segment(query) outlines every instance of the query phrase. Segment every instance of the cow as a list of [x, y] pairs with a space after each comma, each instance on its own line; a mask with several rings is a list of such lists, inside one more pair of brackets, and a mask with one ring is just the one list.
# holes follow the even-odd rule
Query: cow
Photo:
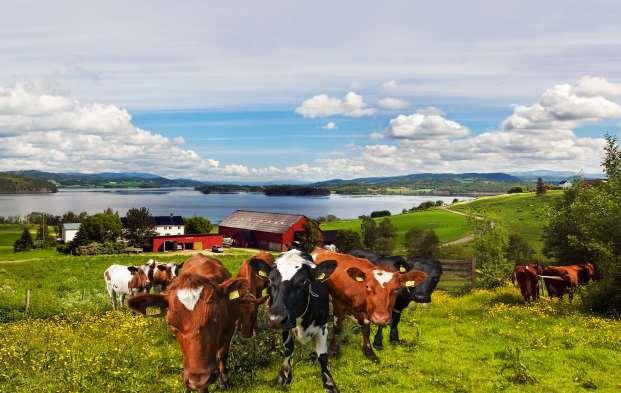
[[580, 268], [579, 273], [579, 284], [582, 285], [588, 284], [590, 281], [599, 279], [599, 273], [596, 268], [594, 264], [590, 262], [583, 262], [585, 263], [580, 263], [576, 265]]
[[253, 260], [262, 261], [271, 268], [275, 260], [274, 256], [267, 252], [261, 252], [242, 262], [236, 277], [245, 280], [249, 291], [258, 300], [255, 304], [250, 302], [239, 304], [243, 309], [240, 314], [240, 318], [238, 322], [238, 327], [241, 335], [246, 338], [252, 337], [255, 332], [259, 305], [265, 302], [268, 298], [268, 278], [265, 272], [260, 270], [258, 275], [251, 265]]
[[565, 293], [568, 293], [570, 302], [572, 301], [575, 292], [579, 285], [579, 272], [581, 268], [575, 265], [570, 265], [568, 266], [548, 266], [544, 267], [541, 276], [544, 280], [545, 285], [549, 296], [562, 299]]
[[329, 306], [329, 290], [326, 282], [336, 268], [336, 262], [332, 260], [327, 260], [319, 266], [314, 264], [311, 256], [298, 250], [291, 250], [280, 255], [272, 266], [259, 259], [252, 259], [250, 263], [260, 276], [268, 275], [269, 281], [268, 287], [269, 297], [267, 313], [268, 325], [272, 328], [281, 329], [284, 349], [284, 360], [278, 376], [278, 383], [283, 386], [288, 386], [292, 380], [292, 372], [291, 359], [294, 349], [294, 338], [303, 344], [313, 339], [315, 346], [315, 351], [320, 364], [323, 387], [327, 393], [338, 393], [339, 391], [328, 367], [328, 328]]
[[332, 339], [330, 345], [330, 353], [337, 356], [339, 352], [339, 336], [342, 331], [345, 315], [352, 315], [360, 325], [363, 339], [362, 351], [367, 358], [374, 361], [379, 361], [370, 344], [370, 322], [380, 326], [390, 324], [392, 320], [392, 313], [398, 293], [403, 287], [414, 287], [424, 281], [427, 275], [422, 271], [396, 272], [387, 270], [375, 265], [368, 260], [345, 254], [335, 253], [320, 249], [316, 249], [313, 253], [313, 258], [319, 266], [327, 260], [337, 260], [337, 268], [328, 281], [333, 307], [335, 325]]
[[[427, 277], [424, 281], [415, 287], [403, 288], [399, 291], [396, 299], [392, 314], [392, 321], [390, 325], [390, 333], [389, 337], [391, 344], [396, 344], [400, 342], [398, 327], [403, 310], [408, 307], [411, 301], [418, 303], [427, 304], [431, 302], [431, 296], [437, 285], [443, 272], [441, 265], [437, 259], [433, 258], [415, 258], [408, 260], [400, 256], [380, 256], [369, 251], [357, 249], [350, 251], [350, 255], [367, 259], [376, 265], [390, 271], [403, 273], [413, 270], [417, 270], [426, 273]], [[377, 349], [383, 349], [383, 326], [379, 325], [373, 341], [373, 346]]]
[[121, 307], [124, 304], [126, 295], [132, 296], [137, 293], [148, 291], [148, 281], [147, 276], [141, 267], [119, 265], [115, 264], [106, 269], [104, 273], [104, 279], [107, 291], [109, 295], [113, 309], [117, 309], [117, 295], [120, 295]]
[[514, 283], [520, 290], [526, 304], [528, 304], [540, 298], [539, 281], [540, 277], [543, 273], [543, 267], [538, 264], [528, 264], [526, 265], [516, 265], [512, 277]]
[[130, 298], [128, 305], [134, 311], [146, 315], [148, 307], [157, 307], [165, 313], [165, 321], [175, 336], [183, 352], [184, 382], [188, 389], [208, 392], [208, 385], [217, 379], [221, 388], [230, 388], [226, 364], [231, 341], [243, 303], [248, 302], [254, 303], [257, 299], [248, 292], [246, 281], [241, 278], [231, 278], [230, 274], [219, 261], [201, 254], [197, 254], [186, 261], [182, 273], [168, 288], [167, 292], [160, 294], [143, 294]]

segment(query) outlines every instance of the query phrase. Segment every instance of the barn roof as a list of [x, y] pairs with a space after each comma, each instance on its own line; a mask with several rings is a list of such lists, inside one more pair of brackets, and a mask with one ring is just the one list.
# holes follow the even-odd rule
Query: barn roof
[[305, 217], [302, 215], [288, 214], [264, 212], [237, 210], [229, 216], [222, 220], [218, 226], [274, 233], [284, 233], [299, 220]]
[[63, 223], [63, 229], [66, 230], [79, 230], [81, 224], [79, 223]]

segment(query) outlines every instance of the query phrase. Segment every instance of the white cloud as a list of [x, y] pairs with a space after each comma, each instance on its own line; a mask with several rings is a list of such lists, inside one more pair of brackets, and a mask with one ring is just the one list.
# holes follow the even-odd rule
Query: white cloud
[[378, 102], [379, 106], [385, 109], [395, 110], [396, 109], [403, 109], [407, 108], [411, 105], [408, 101], [401, 99], [393, 97], [387, 97], [380, 99]]
[[372, 140], [379, 140], [383, 139], [386, 135], [384, 133], [378, 132], [374, 132], [370, 134], [369, 137]]
[[329, 122], [322, 126], [322, 129], [333, 130], [338, 128], [336, 124], [333, 122]]
[[295, 112], [305, 117], [311, 118], [335, 116], [336, 115], [352, 117], [359, 117], [373, 115], [377, 110], [369, 107], [364, 101], [362, 96], [352, 92], [348, 92], [344, 99], [330, 97], [325, 94], [317, 95], [302, 102], [302, 104], [295, 109]]
[[388, 80], [390, 81], [383, 82], [380, 86], [381, 89], [388, 90], [395, 89], [399, 87], [399, 85], [397, 81], [393, 80]]
[[584, 96], [616, 96], [621, 95], [621, 84], [617, 83], [612, 83], [601, 77], [585, 76], [577, 81], [575, 89], [576, 94]]
[[442, 116], [433, 114], [429, 115], [417, 113], [410, 115], [400, 115], [395, 118], [390, 120], [389, 133], [392, 137], [399, 139], [425, 139], [442, 138], [459, 137], [467, 135], [469, 132], [468, 128], [454, 121], [446, 119]]

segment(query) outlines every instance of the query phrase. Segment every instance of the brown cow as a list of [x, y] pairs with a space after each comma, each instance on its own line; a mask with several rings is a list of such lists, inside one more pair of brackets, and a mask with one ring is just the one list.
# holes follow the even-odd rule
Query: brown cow
[[238, 323], [238, 327], [242, 336], [247, 338], [253, 336], [255, 331], [259, 305], [267, 300], [267, 292], [268, 282], [267, 275], [262, 276], [262, 271], [255, 272], [251, 265], [252, 260], [259, 260], [265, 262], [269, 267], [273, 266], [275, 259], [273, 255], [267, 252], [261, 252], [244, 261], [240, 267], [237, 278], [245, 280], [248, 287], [249, 292], [257, 298], [258, 302], [254, 303], [248, 302], [244, 303], [240, 303], [239, 307], [241, 308]]
[[541, 276], [543, 277], [549, 297], [557, 297], [562, 299], [565, 293], [568, 293], [571, 302], [573, 299], [574, 293], [579, 284], [579, 271], [582, 269], [574, 265], [567, 266], [548, 266], [543, 269]]
[[579, 284], [582, 285], [587, 284], [592, 280], [597, 280], [597, 270], [594, 264], [590, 262], [583, 262], [585, 263], [580, 263], [576, 265], [580, 268], [579, 275]]
[[542, 273], [543, 269], [539, 264], [529, 264], [527, 265], [516, 265], [513, 275], [514, 284], [519, 287], [526, 304], [538, 300], [540, 296], [539, 285], [539, 277]]
[[229, 273], [219, 261], [198, 253], [185, 262], [184, 269], [180, 276], [172, 283], [165, 294], [149, 294], [134, 296], [128, 303], [129, 307], [145, 315], [148, 307], [158, 307], [162, 310], [167, 309], [165, 319], [170, 329], [175, 335], [183, 353], [184, 381], [188, 388], [207, 393], [207, 386], [218, 377], [219, 385], [225, 389], [230, 386], [227, 374], [226, 363], [231, 340], [241, 309], [240, 304], [247, 302], [256, 302], [255, 297], [248, 292], [246, 281], [240, 278], [232, 279]]
[[345, 315], [352, 315], [357, 321], [361, 327], [363, 339], [363, 352], [369, 359], [377, 361], [378, 359], [370, 345], [370, 322], [382, 326], [390, 324], [393, 309], [399, 290], [405, 287], [413, 287], [426, 280], [426, 273], [415, 270], [404, 273], [387, 271], [377, 266], [365, 259], [343, 254], [318, 249], [313, 252], [313, 258], [317, 264], [330, 260], [337, 261], [337, 267], [328, 280], [332, 300], [335, 323], [334, 333], [330, 345], [330, 354], [337, 355], [339, 351], [339, 335], [342, 330]]

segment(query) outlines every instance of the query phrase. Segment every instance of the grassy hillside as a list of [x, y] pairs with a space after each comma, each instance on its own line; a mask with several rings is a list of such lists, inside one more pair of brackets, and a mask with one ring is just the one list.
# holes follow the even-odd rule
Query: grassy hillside
[[[442, 242], [452, 241], [465, 236], [469, 233], [470, 227], [467, 218], [441, 209], [431, 209], [429, 210], [395, 215], [388, 217], [397, 230], [398, 236], [398, 246], [402, 247], [405, 234], [410, 228], [429, 228], [434, 229]], [[321, 229], [348, 229], [360, 232], [361, 219], [354, 220], [343, 220], [327, 223], [321, 225]], [[375, 221], [379, 223], [384, 218], [379, 218]]]
[[517, 233], [523, 237], [537, 249], [540, 250], [542, 245], [542, 230], [547, 220], [546, 215], [546, 210], [552, 202], [556, 200], [562, 196], [562, 191], [548, 191], [544, 196], [538, 196], [534, 193], [527, 193], [504, 195], [492, 197], [483, 197], [467, 203], [459, 203], [449, 207], [451, 210], [488, 217], [492, 220], [501, 223], [507, 228], [510, 233]]
[[[430, 307], [405, 310], [400, 331], [405, 344], [395, 347], [389, 345], [379, 354], [380, 364], [368, 362], [361, 353], [359, 331], [350, 321], [346, 327], [347, 343], [340, 358], [330, 360], [333, 375], [342, 392], [517, 392], [579, 392], [595, 385], [600, 392], [616, 391], [619, 387], [618, 376], [621, 372], [621, 322], [582, 314], [577, 306], [546, 299], [533, 306], [523, 306], [514, 287], [495, 291], [478, 291], [462, 297], [453, 297], [437, 292]], [[21, 392], [183, 392], [181, 353], [175, 340], [161, 319], [139, 317], [124, 311], [111, 312], [104, 290], [102, 272], [111, 263], [140, 264], [150, 256], [77, 257], [57, 256], [42, 258], [33, 253], [23, 253], [20, 260], [6, 261], [0, 256], [0, 338], [0, 391]], [[231, 378], [235, 392], [268, 393], [281, 391], [274, 382], [282, 360], [279, 341], [279, 333], [261, 331], [261, 340], [236, 338], [230, 358]], [[297, 345], [293, 360], [293, 383], [288, 391], [292, 393], [322, 391], [318, 363], [312, 360], [312, 345]], [[234, 255], [222, 256], [223, 263], [234, 272], [247, 253], [236, 250]], [[23, 301], [26, 288], [32, 289], [32, 315], [23, 316]], [[169, 255], [161, 260], [182, 260], [182, 256]]]
[[48, 181], [44, 180], [6, 173], [0, 173], [0, 193], [48, 193], [57, 192], [56, 185]]

